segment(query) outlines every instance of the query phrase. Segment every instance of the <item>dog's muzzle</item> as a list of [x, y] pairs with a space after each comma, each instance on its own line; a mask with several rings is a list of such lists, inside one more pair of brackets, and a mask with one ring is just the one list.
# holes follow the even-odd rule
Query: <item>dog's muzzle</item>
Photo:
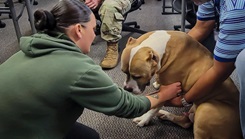
[[130, 92], [133, 92], [133, 88], [132, 87], [124, 86], [124, 89]]

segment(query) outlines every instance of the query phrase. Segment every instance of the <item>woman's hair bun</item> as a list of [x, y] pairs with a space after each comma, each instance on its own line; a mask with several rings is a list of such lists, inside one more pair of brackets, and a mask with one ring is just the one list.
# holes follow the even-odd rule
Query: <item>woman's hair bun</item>
[[53, 30], [56, 26], [56, 22], [54, 17], [52, 13], [48, 11], [44, 10], [38, 10], [36, 11], [35, 11], [34, 15], [35, 23], [35, 27], [37, 30], [41, 30], [41, 31], [46, 29], [49, 30]]

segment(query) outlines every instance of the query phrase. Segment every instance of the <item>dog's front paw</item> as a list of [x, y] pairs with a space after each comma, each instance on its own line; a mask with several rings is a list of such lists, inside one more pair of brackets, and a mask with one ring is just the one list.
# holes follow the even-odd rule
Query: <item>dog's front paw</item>
[[174, 120], [173, 114], [170, 113], [164, 110], [159, 110], [157, 116], [158, 117], [163, 120], [170, 120], [170, 121]]
[[135, 126], [142, 127], [149, 124], [150, 120], [149, 118], [145, 118], [147, 117], [143, 115], [143, 116], [132, 119], [134, 120], [132, 121], [138, 125]]
[[133, 118], [133, 122], [137, 123], [137, 126], [142, 127], [149, 124], [150, 120], [156, 115], [160, 108], [156, 108], [158, 109], [152, 109], [150, 110], [146, 113], [140, 117], [138, 117], [134, 119]]
[[158, 82], [154, 82], [153, 85], [153, 86], [155, 89], [159, 89], [160, 88], [160, 84]]

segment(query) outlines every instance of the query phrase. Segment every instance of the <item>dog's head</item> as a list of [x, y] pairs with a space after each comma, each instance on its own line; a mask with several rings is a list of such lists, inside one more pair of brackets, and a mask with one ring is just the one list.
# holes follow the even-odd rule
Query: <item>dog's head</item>
[[125, 89], [134, 93], [141, 93], [149, 83], [151, 79], [155, 73], [159, 76], [156, 81], [160, 84], [165, 85], [173, 83], [179, 81], [182, 83], [182, 90], [188, 91], [200, 76], [202, 74], [208, 69], [212, 66], [212, 56], [210, 52], [203, 46], [197, 41], [185, 33], [178, 31], [154, 31], [141, 35], [138, 39], [129, 38], [125, 48], [122, 53], [121, 58], [121, 68], [123, 72], [127, 74], [127, 78], [124, 84]]
[[124, 89], [134, 93], [137, 94], [142, 93], [147, 85], [150, 85], [150, 81], [158, 69], [159, 57], [159, 56], [151, 47], [145, 46], [139, 48], [136, 46], [140, 44], [139, 40], [130, 37], [122, 54], [121, 62], [122, 64], [121, 66], [121, 70], [127, 75], [126, 80], [124, 83]]

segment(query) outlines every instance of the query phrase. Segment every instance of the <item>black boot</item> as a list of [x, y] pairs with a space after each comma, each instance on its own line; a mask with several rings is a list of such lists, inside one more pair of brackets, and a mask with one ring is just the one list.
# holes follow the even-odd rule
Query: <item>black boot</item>
[[7, 25], [5, 23], [0, 20], [0, 28], [3, 28]]

